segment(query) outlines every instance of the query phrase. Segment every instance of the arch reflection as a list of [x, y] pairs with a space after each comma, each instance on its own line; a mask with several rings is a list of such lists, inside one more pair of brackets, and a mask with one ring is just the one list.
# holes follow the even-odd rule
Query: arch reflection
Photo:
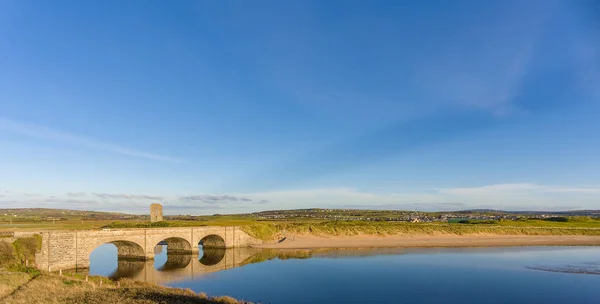
[[144, 270], [146, 263], [145, 261], [127, 260], [119, 260], [117, 264], [117, 268], [111, 275], [107, 276], [112, 279], [129, 278], [134, 278]]
[[185, 268], [189, 265], [192, 259], [192, 255], [190, 254], [168, 254], [167, 252], [167, 260], [164, 265], [158, 268], [157, 270], [160, 271], [168, 271]]
[[222, 261], [225, 256], [226, 252], [227, 249], [223, 248], [212, 248], [208, 247], [210, 248], [203, 248], [202, 255], [199, 261], [202, 265], [209, 266], [211, 266], [216, 265]]
[[[154, 261], [119, 260], [117, 269], [110, 274], [111, 279], [127, 278], [140, 281], [157, 284], [162, 284], [187, 279], [242, 266], [259, 261], [263, 261], [265, 259], [253, 257], [262, 251], [261, 249], [243, 248], [233, 248], [229, 249], [221, 248], [205, 248], [202, 253], [202, 257], [198, 258], [198, 256], [189, 254], [168, 254], [163, 246], [163, 252], [161, 255], [167, 260], [161, 267], [155, 267]], [[112, 259], [116, 260], [113, 255]]]

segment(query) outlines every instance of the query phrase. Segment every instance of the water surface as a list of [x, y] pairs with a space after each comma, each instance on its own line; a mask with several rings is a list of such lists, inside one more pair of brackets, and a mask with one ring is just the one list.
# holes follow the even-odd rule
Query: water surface
[[250, 301], [266, 303], [595, 303], [600, 303], [600, 247], [536, 247], [437, 249], [356, 249], [313, 251], [304, 250], [286, 251], [247, 249], [224, 250], [217, 252], [206, 252], [204, 256], [185, 258], [167, 256], [165, 247], [160, 248], [154, 262], [116, 262], [116, 250], [113, 256], [108, 247], [93, 252], [90, 273], [108, 276], [127, 276], [163, 285], [190, 289], [212, 295], [227, 295]]

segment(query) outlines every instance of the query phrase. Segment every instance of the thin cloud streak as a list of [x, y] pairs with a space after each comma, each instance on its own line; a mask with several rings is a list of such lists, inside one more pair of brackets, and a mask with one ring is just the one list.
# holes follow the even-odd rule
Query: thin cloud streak
[[227, 213], [244, 213], [273, 209], [328, 208], [356, 208], [434, 211], [445, 211], [471, 209], [536, 210], [558, 210], [595, 209], [600, 198], [600, 187], [573, 185], [546, 185], [531, 183], [508, 183], [487, 185], [475, 187], [424, 189], [419, 191], [400, 191], [389, 193], [363, 192], [353, 188], [337, 188], [305, 189], [247, 193], [236, 193], [216, 195], [205, 194], [184, 196], [168, 195], [89, 193], [85, 196], [74, 196], [69, 194], [80, 194], [84, 192], [68, 192], [65, 197], [52, 196], [28, 197], [22, 194], [18, 197], [0, 197], [0, 205], [27, 208], [43, 207], [52, 208], [84, 208], [88, 210], [100, 210], [120, 212], [127, 210], [136, 213], [147, 213], [148, 206], [160, 197], [166, 213], [174, 214], [184, 211], [189, 214], [200, 214], [207, 210], [223, 210]]
[[67, 193], [67, 196], [72, 197], [83, 197], [87, 196], [87, 194], [82, 192], [78, 192], [80, 193]]
[[128, 199], [126, 200], [135, 199], [157, 200], [164, 200], [163, 196], [148, 195], [126, 194], [121, 194], [99, 193], [92, 193], [92, 195], [96, 196], [103, 199]]
[[531, 183], [512, 183], [508, 184], [499, 184], [476, 187], [460, 188], [443, 188], [435, 189], [436, 192], [441, 194], [460, 195], [491, 195], [503, 193], [528, 192], [562, 193], [600, 193], [600, 188], [584, 187], [567, 187], [553, 186], [539, 185]]
[[211, 204], [221, 203], [242, 202], [251, 202], [254, 200], [244, 197], [240, 197], [229, 195], [209, 195], [206, 194], [202, 195], [196, 195], [186, 196], [180, 197], [180, 200], [185, 202], [196, 201], [200, 201], [204, 203]]
[[168, 162], [177, 163], [181, 162], [181, 159], [146, 152], [117, 145], [100, 141], [93, 139], [52, 129], [44, 126], [20, 122], [4, 118], [0, 118], [0, 131], [10, 132], [26, 136], [50, 141], [59, 142], [81, 146], [97, 150], [134, 157]]

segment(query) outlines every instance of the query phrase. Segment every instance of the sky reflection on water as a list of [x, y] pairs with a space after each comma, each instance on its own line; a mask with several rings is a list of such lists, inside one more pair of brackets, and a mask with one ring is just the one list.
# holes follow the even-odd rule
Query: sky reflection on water
[[[600, 303], [600, 275], [567, 273], [571, 266], [585, 267], [596, 270], [600, 264], [600, 247], [507, 247], [499, 248], [356, 249], [313, 251], [302, 250], [298, 251], [250, 250], [239, 249], [224, 251], [217, 263], [209, 266], [203, 265], [196, 257], [179, 270], [157, 271], [167, 263], [166, 249], [157, 255], [154, 262], [147, 262], [136, 267], [126, 266], [119, 262], [119, 268], [136, 269], [138, 276], [150, 280], [161, 280], [159, 284], [190, 289], [212, 295], [228, 295], [241, 299], [265, 303], [504, 303]], [[117, 271], [116, 251], [103, 247], [93, 252], [90, 273], [109, 276]]]

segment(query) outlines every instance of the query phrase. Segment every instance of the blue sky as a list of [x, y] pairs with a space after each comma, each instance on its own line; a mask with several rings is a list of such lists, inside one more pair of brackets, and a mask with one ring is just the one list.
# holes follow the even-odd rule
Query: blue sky
[[478, 208], [549, 210], [600, 208], [600, 7], [596, 1], [271, 1], [8, 1], [0, 3], [0, 207], [53, 207], [147, 213], [149, 202], [163, 202], [166, 213], [214, 214], [279, 209], [318, 207], [448, 210]]

